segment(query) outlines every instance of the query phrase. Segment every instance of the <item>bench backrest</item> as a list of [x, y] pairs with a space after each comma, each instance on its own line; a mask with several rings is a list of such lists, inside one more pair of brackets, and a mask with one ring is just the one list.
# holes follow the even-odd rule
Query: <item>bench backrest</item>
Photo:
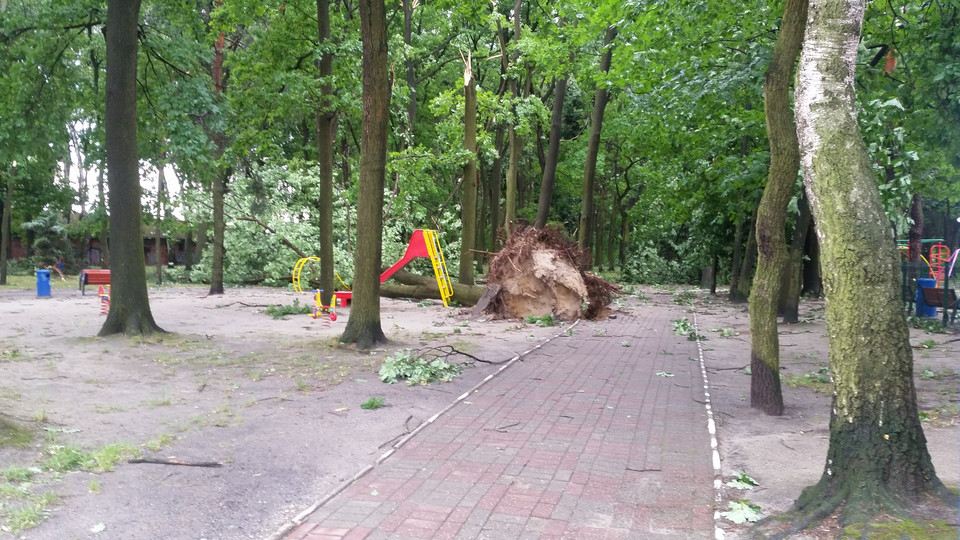
[[955, 289], [947, 289], [947, 301], [944, 303], [944, 289], [938, 288], [922, 287], [922, 293], [926, 304], [932, 307], [942, 307], [946, 304], [947, 307], [952, 307], [957, 304], [957, 295]]

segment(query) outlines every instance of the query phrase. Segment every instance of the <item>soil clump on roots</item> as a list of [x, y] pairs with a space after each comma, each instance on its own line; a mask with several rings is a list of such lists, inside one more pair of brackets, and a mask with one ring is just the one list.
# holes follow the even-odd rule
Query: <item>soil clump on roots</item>
[[481, 309], [487, 313], [500, 317], [513, 318], [540, 317], [549, 315], [568, 320], [583, 318], [594, 320], [606, 318], [613, 295], [620, 292], [619, 286], [582, 270], [579, 265], [581, 254], [576, 245], [555, 228], [534, 229], [528, 228], [512, 233], [504, 247], [490, 262], [486, 297], [490, 298], [488, 305]]

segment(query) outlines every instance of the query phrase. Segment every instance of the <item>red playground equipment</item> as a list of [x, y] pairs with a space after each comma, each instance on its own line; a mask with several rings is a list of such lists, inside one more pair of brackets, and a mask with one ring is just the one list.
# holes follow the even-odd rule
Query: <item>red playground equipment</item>
[[[432, 264], [444, 306], [448, 306], [448, 301], [452, 296], [452, 285], [447, 270], [445, 261], [436, 231], [425, 229], [419, 229], [414, 231], [402, 258], [381, 274], [380, 279], [381, 284], [391, 277], [396, 272], [415, 258], [422, 257], [431, 259]], [[341, 306], [349, 305], [352, 299], [352, 291], [337, 291], [335, 295]]]
[[108, 284], [105, 289], [104, 285], [100, 285], [98, 288], [98, 296], [100, 303], [100, 315], [106, 315], [109, 313], [110, 301], [110, 287]]
[[930, 258], [929, 262], [931, 277], [937, 280], [937, 287], [942, 289], [947, 266], [950, 261], [950, 248], [942, 243], [938, 243], [930, 248]]

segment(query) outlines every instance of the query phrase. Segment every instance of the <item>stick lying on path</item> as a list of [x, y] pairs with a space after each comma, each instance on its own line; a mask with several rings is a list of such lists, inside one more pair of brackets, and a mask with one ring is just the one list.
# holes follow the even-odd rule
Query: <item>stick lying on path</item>
[[128, 463], [134, 464], [141, 463], [156, 464], [173, 465], [197, 467], [222, 467], [222, 463], [218, 462], [191, 462], [174, 459], [150, 458], [139, 458], [128, 460]]

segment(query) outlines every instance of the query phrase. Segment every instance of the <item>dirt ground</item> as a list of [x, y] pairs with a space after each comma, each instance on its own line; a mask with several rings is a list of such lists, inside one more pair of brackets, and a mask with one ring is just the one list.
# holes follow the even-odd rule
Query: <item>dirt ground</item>
[[[146, 340], [94, 337], [103, 321], [96, 295], [55, 288], [52, 298], [38, 299], [32, 290], [0, 289], [0, 420], [12, 420], [33, 435], [32, 441], [0, 447], [0, 475], [14, 467], [43, 469], [26, 480], [0, 476], [0, 516], [6, 520], [0, 538], [54, 539], [109, 538], [264, 538], [378, 457], [383, 447], [414, 428], [497, 368], [495, 364], [475, 363], [450, 383], [413, 387], [381, 384], [376, 373], [382, 360], [399, 349], [450, 346], [488, 362], [502, 362], [563, 331], [563, 327], [541, 327], [516, 321], [469, 319], [469, 310], [445, 308], [439, 303], [382, 299], [382, 327], [392, 343], [368, 355], [334, 347], [349, 313], [345, 309], [331, 325], [300, 314], [276, 321], [264, 312], [266, 305], [310, 302], [310, 296], [266, 288], [230, 289], [223, 297], [207, 297], [203, 288], [165, 287], [149, 291], [156, 322], [171, 333]], [[774, 419], [749, 409], [749, 342], [746, 310], [700, 294], [690, 312], [684, 295], [669, 288], [648, 288], [618, 300], [619, 310], [672, 309], [700, 325], [716, 417], [725, 478], [745, 471], [761, 485], [747, 494], [725, 487], [724, 500], [748, 498], [765, 513], [786, 510], [804, 486], [815, 483], [821, 473], [827, 446], [829, 399], [819, 376], [827, 361], [822, 302], [804, 303], [804, 323], [781, 328], [786, 415]], [[956, 335], [914, 333], [915, 359], [920, 406], [928, 419], [924, 425], [937, 472], [948, 487], [958, 487], [960, 446], [957, 424], [958, 384]], [[105, 462], [115, 449], [135, 451], [138, 457], [223, 465], [214, 467], [125, 462], [135, 455], [123, 454], [112, 471], [57, 472], [66, 450], [91, 454]], [[34, 509], [40, 524], [13, 535], [10, 519], [28, 519]], [[386, 407], [372, 411], [360, 408], [371, 397], [384, 398]], [[726, 524], [732, 537], [740, 529]], [[458, 354], [451, 361], [471, 360]]]

